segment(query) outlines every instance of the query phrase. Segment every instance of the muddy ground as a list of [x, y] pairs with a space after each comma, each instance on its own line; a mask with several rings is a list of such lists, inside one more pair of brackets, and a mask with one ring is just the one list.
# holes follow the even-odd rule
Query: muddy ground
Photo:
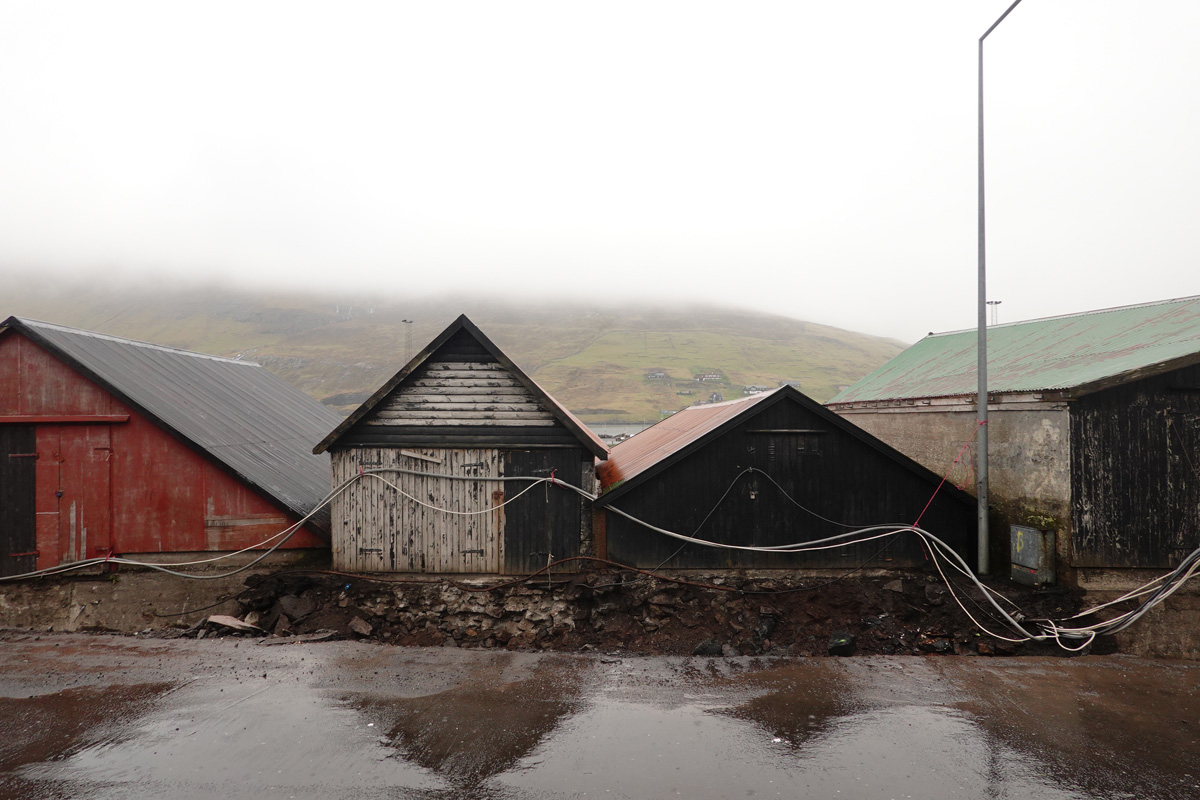
[[936, 658], [653, 657], [380, 646], [373, 642], [310, 642], [268, 647], [269, 640], [213, 635], [199, 641], [101, 635], [0, 633], [0, 798], [147, 798], [391, 798], [509, 800], [772, 797], [1075, 800], [1122, 798], [1195, 800], [1200, 789], [1200, 664], [1127, 657], [966, 659]]
[[[516, 650], [595, 651], [663, 655], [866, 655], [917, 654], [972, 655], [1063, 654], [1053, 643], [1011, 644], [989, 636], [966, 614], [940, 577], [933, 572], [871, 577], [754, 577], [734, 575], [664, 578], [607, 569], [570, 576], [550, 576], [489, 589], [498, 583], [494, 578], [468, 584], [293, 571], [251, 578], [237, 599], [237, 616], [271, 633], [284, 636], [332, 632], [336, 638], [367, 639], [398, 645], [497, 648]], [[1013, 600], [1027, 618], [1066, 618], [1080, 609], [1081, 593], [1055, 588], [1034, 589], [999, 580], [997, 588]], [[953, 589], [980, 624], [996, 632], [1008, 632], [976, 587], [960, 584]], [[1113, 652], [1109, 641], [1094, 646], [1093, 652]]]

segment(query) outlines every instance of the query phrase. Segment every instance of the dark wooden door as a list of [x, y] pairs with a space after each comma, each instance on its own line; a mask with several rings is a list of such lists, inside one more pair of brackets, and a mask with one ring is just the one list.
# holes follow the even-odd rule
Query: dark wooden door
[[1164, 500], [1168, 507], [1163, 546], [1168, 564], [1174, 566], [1200, 545], [1200, 413], [1176, 412], [1169, 413], [1167, 445], [1167, 490]]
[[[582, 535], [584, 499], [572, 490], [543, 483], [535, 486], [505, 507], [504, 540], [504, 572], [511, 574], [521, 574], [535, 571], [550, 563], [579, 555]], [[507, 477], [554, 477], [566, 483], [580, 486], [583, 461], [583, 451], [565, 448], [511, 451], [504, 452], [503, 475]], [[528, 487], [524, 482], [510, 481], [505, 484], [504, 493], [511, 498]], [[569, 569], [577, 569], [577, 563], [571, 563]]]
[[0, 575], [5, 576], [28, 572], [36, 569], [35, 492], [36, 442], [35, 427], [27, 425], [0, 425]]

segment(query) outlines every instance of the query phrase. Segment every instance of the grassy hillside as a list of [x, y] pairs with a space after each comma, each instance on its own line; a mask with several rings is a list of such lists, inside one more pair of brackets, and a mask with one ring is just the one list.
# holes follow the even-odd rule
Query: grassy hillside
[[[227, 289], [153, 289], [121, 290], [74, 286], [64, 289], [9, 282], [0, 305], [0, 316], [18, 315], [197, 351], [256, 360], [323, 401], [346, 413], [388, 378], [460, 313], [464, 313], [555, 397], [587, 421], [653, 421], [718, 391], [726, 400], [741, 396], [744, 385], [777, 386], [780, 381], [795, 381], [806, 394], [821, 402], [902, 350], [902, 343], [782, 317], [738, 310], [698, 307], [666, 309], [553, 304], [525, 307], [465, 297], [415, 300], [298, 294], [261, 295]], [[718, 372], [721, 381], [699, 383], [696, 374]], [[661, 370], [665, 378], [646, 377]]]

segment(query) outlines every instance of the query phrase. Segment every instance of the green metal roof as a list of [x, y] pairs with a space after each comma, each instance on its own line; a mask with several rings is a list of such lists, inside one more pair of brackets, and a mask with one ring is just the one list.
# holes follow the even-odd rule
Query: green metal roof
[[[1008, 393], [1063, 390], [1082, 395], [1115, 384], [1200, 361], [1200, 296], [992, 326], [988, 330], [988, 391]], [[977, 392], [977, 333], [976, 329], [927, 336], [829, 401], [829, 405], [841, 403], [973, 395]]]

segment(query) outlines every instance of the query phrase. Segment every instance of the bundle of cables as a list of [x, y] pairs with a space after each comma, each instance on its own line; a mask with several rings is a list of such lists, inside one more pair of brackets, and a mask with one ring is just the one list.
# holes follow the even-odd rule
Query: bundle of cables
[[[923, 541], [941, 577], [958, 606], [981, 631], [997, 639], [1014, 643], [1052, 640], [1065, 650], [1077, 652], [1088, 647], [1097, 636], [1114, 634], [1125, 629], [1176, 592], [1200, 570], [1200, 547], [1187, 556], [1175, 569], [1115, 599], [1087, 609], [1062, 621], [1026, 618], [1015, 603], [982, 582], [953, 548], [930, 532], [914, 525], [900, 523], [860, 527], [823, 538], [773, 546], [733, 545], [682, 534], [651, 524], [611, 505], [607, 509], [661, 535], [698, 546], [741, 551], [773, 553], [801, 553], [845, 547], [906, 534], [916, 535]], [[115, 556], [87, 559], [18, 575], [0, 577], [0, 582], [60, 574], [107, 563], [142, 567], [189, 579], [215, 580], [238, 574], [262, 561], [300, 530], [315, 514], [358, 480], [379, 480], [406, 499], [441, 513], [464, 515], [493, 513], [495, 506], [473, 511], [455, 511], [437, 508], [408, 493], [383, 475], [400, 474], [440, 479], [490, 482], [523, 481], [530, 485], [503, 502], [509, 504], [542, 482], [576, 493], [593, 502], [598, 496], [555, 477], [495, 477], [457, 476], [395, 468], [369, 468], [349, 478], [333, 490], [302, 519], [268, 539], [237, 551], [204, 559], [164, 565]], [[987, 615], [1006, 629], [1003, 633], [988, 629], [966, 606], [942, 565], [970, 580], [991, 608]], [[209, 564], [266, 547], [257, 557], [235, 569], [217, 574], [182, 572], [175, 568]], [[1110, 618], [1084, 625], [1080, 620], [1129, 601], [1140, 601], [1131, 609]], [[796, 506], [826, 522], [845, 527], [851, 526], [822, 517], [791, 498], [769, 475], [763, 474]], [[704, 520], [708, 519], [742, 476], [759, 471], [752, 468], [741, 471]]]

